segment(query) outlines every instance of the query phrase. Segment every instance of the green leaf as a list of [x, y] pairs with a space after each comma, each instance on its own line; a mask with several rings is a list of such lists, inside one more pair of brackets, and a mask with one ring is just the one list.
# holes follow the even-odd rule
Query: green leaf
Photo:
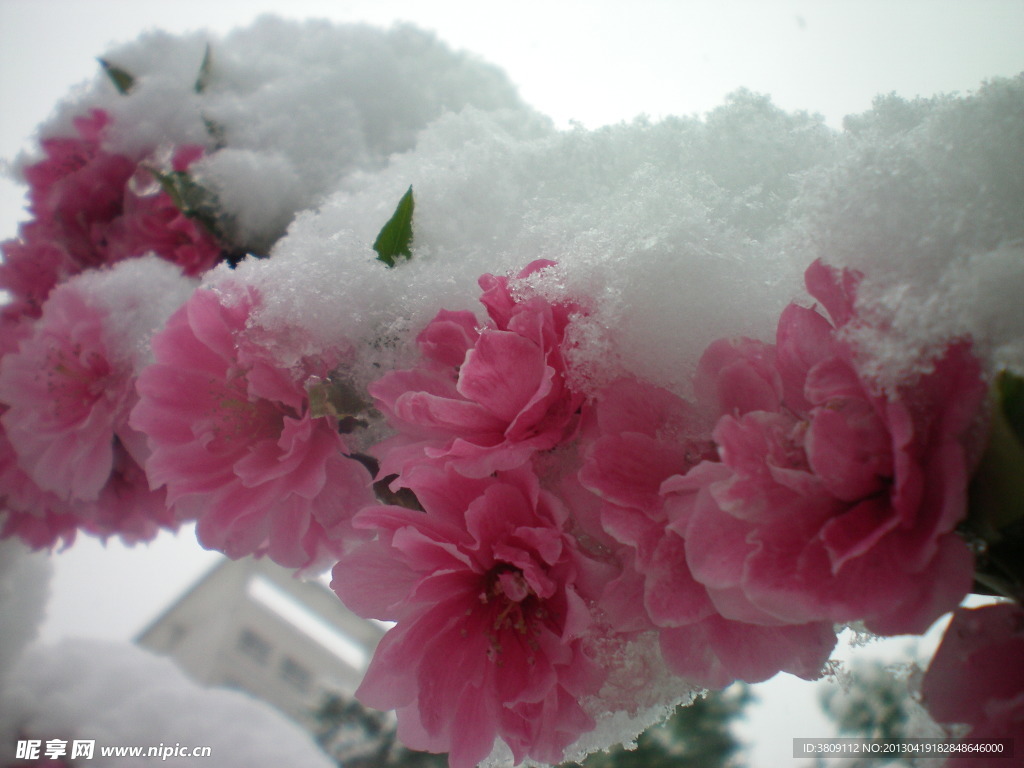
[[198, 75], [194, 85], [194, 89], [197, 94], [203, 93], [209, 84], [212, 70], [211, 46], [207, 43]]
[[996, 383], [996, 390], [1001, 403], [1002, 413], [1009, 427], [1015, 435], [1019, 443], [1024, 444], [1024, 377], [1017, 376], [1007, 371], [1003, 371], [999, 376]]
[[221, 149], [227, 146], [226, 131], [225, 127], [221, 124], [203, 115], [202, 114], [203, 123], [208, 135], [212, 139], [215, 151]]
[[377, 259], [390, 268], [395, 266], [395, 258], [400, 255], [408, 259], [412, 258], [411, 245], [413, 236], [412, 223], [414, 208], [413, 190], [411, 185], [399, 202], [393, 215], [380, 231], [373, 245], [373, 249], [378, 253]]
[[227, 240], [219, 225], [219, 204], [215, 194], [195, 181], [187, 172], [181, 171], [162, 172], [155, 168], [147, 167], [147, 169], [159, 183], [164, 192], [168, 194], [174, 204], [184, 215], [197, 221], [215, 237], [223, 242]]
[[1008, 596], [1020, 601], [1024, 596], [1024, 379], [1004, 370], [997, 378], [992, 388], [992, 409], [987, 446], [970, 485], [968, 517], [964, 527], [977, 553], [975, 568], [976, 590], [980, 584], [982, 593]]
[[131, 90], [135, 83], [135, 77], [125, 70], [115, 65], [103, 58], [99, 58], [98, 61], [120, 94], [125, 95]]
[[969, 519], [978, 533], [990, 542], [1000, 539], [1000, 530], [1012, 524], [1024, 521], [1024, 380], [1004, 370], [997, 378], [993, 388], [993, 404], [987, 446], [971, 483]]

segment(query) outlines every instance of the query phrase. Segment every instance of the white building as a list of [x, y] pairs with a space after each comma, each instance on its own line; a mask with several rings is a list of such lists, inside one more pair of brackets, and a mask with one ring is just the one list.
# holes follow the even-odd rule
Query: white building
[[238, 688], [270, 703], [311, 730], [316, 730], [313, 714], [329, 693], [351, 698], [386, 627], [353, 615], [327, 586], [317, 581], [303, 581], [266, 559], [248, 558], [236, 561], [225, 560], [209, 572], [138, 637], [137, 644], [175, 660], [188, 675], [204, 685]]

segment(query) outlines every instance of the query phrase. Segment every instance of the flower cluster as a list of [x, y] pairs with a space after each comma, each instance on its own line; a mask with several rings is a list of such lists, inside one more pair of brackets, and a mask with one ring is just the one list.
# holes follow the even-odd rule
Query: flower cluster
[[[857, 371], [856, 349], [842, 331], [856, 320], [856, 275], [814, 263], [807, 271], [808, 288], [830, 314], [793, 304], [781, 314], [775, 345], [744, 338], [713, 342], [701, 360], [694, 385], [697, 403], [637, 378], [619, 378], [588, 398], [575, 391], [567, 374], [568, 326], [585, 312], [576, 303], [554, 303], [526, 287], [526, 277], [558, 266], [537, 261], [512, 281], [488, 275], [480, 280], [489, 321], [480, 327], [469, 312], [441, 311], [417, 337], [422, 357], [418, 368], [387, 373], [368, 388], [396, 434], [370, 449], [380, 460], [380, 478], [413, 492], [416, 508], [374, 507], [357, 514], [354, 525], [376, 534], [338, 562], [333, 585], [347, 605], [365, 616], [397, 622], [376, 655], [359, 695], [371, 705], [398, 710], [402, 738], [415, 747], [451, 752], [452, 766], [471, 766], [490, 753], [497, 735], [516, 756], [554, 762], [573, 739], [591, 726], [594, 713], [567, 702], [608, 694], [587, 660], [601, 637], [627, 646], [645, 633], [656, 633], [664, 662], [672, 673], [701, 687], [724, 687], [734, 680], [762, 681], [781, 671], [816, 678], [835, 643], [834, 623], [862, 620], [881, 634], [919, 632], [959, 602], [972, 586], [972, 554], [953, 530], [966, 514], [967, 482], [977, 455], [976, 419], [987, 390], [967, 344], [952, 343], [927, 374], [885, 392]], [[526, 701], [536, 718], [534, 731], [520, 718]]]
[[43, 139], [44, 159], [24, 169], [32, 219], [21, 226], [19, 238], [3, 243], [3, 263], [0, 267], [0, 286], [11, 293], [17, 311], [37, 318], [52, 288], [75, 274], [151, 253], [176, 264], [191, 277], [202, 273], [220, 261], [223, 250], [213, 235], [198, 222], [185, 216], [154, 176], [161, 172], [184, 173], [204, 152], [201, 147], [186, 144], [173, 151], [169, 168], [161, 168], [153, 152], [134, 157], [106, 150], [103, 139], [113, 121], [106, 111], [95, 109], [73, 121], [78, 136]]
[[[808, 289], [829, 313], [792, 303], [781, 315], [774, 344], [741, 337], [711, 343], [696, 368], [693, 402], [642, 379], [624, 376], [586, 395], [574, 386], [570, 369], [572, 324], [586, 318], [585, 302], [553, 300], [531, 286], [530, 278], [559, 270], [554, 262], [538, 260], [514, 277], [486, 275], [480, 279], [486, 322], [470, 312], [441, 310], [416, 337], [420, 358], [415, 368], [387, 372], [367, 387], [390, 434], [359, 453], [344, 433], [364, 423], [313, 402], [319, 384], [343, 375], [354, 354], [350, 344], [322, 347], [301, 327], [264, 328], [259, 319], [265, 302], [257, 288], [229, 282], [191, 292], [149, 323], [159, 329], [144, 360], [124, 354], [99, 283], [126, 270], [73, 278], [58, 286], [0, 369], [6, 439], [15, 449], [4, 465], [9, 509], [18, 502], [34, 514], [9, 515], [6, 530], [39, 547], [80, 528], [144, 539], [158, 526], [195, 519], [200, 543], [235, 557], [264, 553], [292, 569], [316, 570], [335, 561], [333, 586], [346, 605], [365, 617], [396, 622], [377, 652], [358, 694], [368, 705], [397, 710], [402, 741], [415, 748], [448, 752], [455, 768], [475, 766], [503, 742], [516, 758], [556, 763], [620, 693], [600, 655], [609, 644], [627, 650], [654, 637], [664, 667], [684, 684], [719, 689], [735, 680], [762, 681], [783, 670], [812, 680], [819, 675], [836, 641], [834, 624], [860, 620], [882, 635], [921, 631], [960, 601], [971, 587], [973, 555], [954, 529], [966, 516], [967, 487], [978, 452], [978, 416], [987, 391], [968, 343], [952, 342], [926, 372], [887, 391], [861, 373], [846, 327], [857, 323], [857, 275], [815, 263], [806, 271]], [[150, 256], [134, 268], [161, 264]]]
[[815, 620], [843, 622], [859, 619], [881, 634], [921, 633], [940, 615], [956, 607], [972, 585], [973, 559], [967, 545], [954, 531], [965, 516], [968, 482], [977, 457], [976, 420], [986, 394], [979, 366], [965, 343], [951, 344], [933, 364], [933, 371], [886, 393], [858, 373], [854, 349], [843, 338], [843, 327], [855, 321], [854, 294], [858, 276], [838, 272], [817, 262], [807, 270], [808, 289], [831, 314], [832, 324], [817, 311], [791, 304], [780, 317], [775, 347], [750, 341], [712, 345], [700, 363], [698, 388], [722, 414], [712, 432], [722, 463], [670, 483], [670, 491], [687, 499], [673, 514], [687, 541], [687, 559], [700, 581], [710, 587], [717, 606], [732, 617], [765, 616], [787, 623]]
[[398, 710], [400, 738], [411, 748], [450, 753], [451, 766], [470, 768], [489, 755], [498, 736], [511, 748], [517, 763], [526, 757], [552, 763], [560, 761], [564, 749], [595, 724], [579, 701], [598, 692], [605, 674], [583, 641], [594, 620], [586, 600], [604, 570], [569, 532], [569, 513], [557, 497], [541, 488], [535, 474], [525, 465], [482, 478], [468, 478], [450, 467], [419, 466], [406, 479], [423, 505], [422, 511], [387, 505], [365, 509], [356, 516], [355, 524], [378, 535], [342, 559], [335, 568], [333, 586], [350, 607], [363, 614], [397, 622], [379, 646], [358, 694], [369, 706]]
[[162, 495], [150, 491], [140, 464], [146, 458], [141, 435], [128, 427], [128, 414], [134, 400], [135, 361], [118, 350], [111, 326], [110, 309], [85, 289], [80, 279], [55, 287], [40, 318], [32, 323], [31, 334], [12, 352], [4, 356], [0, 370], [0, 399], [4, 406], [0, 421], [4, 429], [9, 518], [7, 525], [21, 530], [25, 539], [36, 545], [48, 545], [57, 537], [69, 538], [77, 524], [90, 532], [102, 535], [121, 533], [127, 540], [150, 539], [158, 526], [171, 524]]
[[[186, 277], [197, 276], [222, 260], [222, 246], [204, 226], [185, 216], [156, 178], [162, 173], [155, 150], [131, 156], [108, 150], [104, 141], [113, 121], [106, 111], [95, 109], [73, 121], [76, 135], [42, 140], [44, 158], [25, 168], [31, 219], [20, 227], [19, 238], [2, 243], [0, 286], [11, 298], [3, 308], [3, 322], [11, 343], [0, 358], [0, 414], [4, 484], [0, 495], [6, 508], [5, 535], [18, 535], [34, 546], [49, 546], [60, 540], [71, 541], [77, 528], [102, 536], [118, 534], [129, 541], [152, 538], [158, 529], [175, 525], [161, 492], [151, 491], [142, 465], [146, 458], [145, 438], [128, 426], [128, 415], [135, 401], [134, 379], [145, 362], [144, 345], [166, 317], [166, 296], [182, 297], [192, 287]], [[197, 145], [183, 145], [172, 151], [167, 172], [183, 174], [205, 151]], [[113, 266], [128, 261], [146, 261], [145, 277], [139, 285], [111, 276]], [[130, 298], [112, 296], [117, 286], [140, 294]], [[153, 259], [175, 266], [170, 270], [161, 268]], [[133, 320], [126, 335], [126, 320]]]
[[353, 531], [348, 521], [354, 510], [373, 501], [369, 472], [352, 457], [333, 419], [311, 413], [307, 382], [324, 377], [339, 364], [343, 349], [305, 357], [289, 365], [274, 352], [303, 346], [298, 334], [268, 334], [247, 324], [260, 302], [259, 294], [251, 290], [234, 297], [201, 288], [171, 317], [153, 343], [154, 363], [143, 370], [137, 382], [138, 400], [129, 423], [147, 437], [150, 451], [146, 466], [151, 486], [167, 489], [168, 503], [179, 519], [197, 519], [197, 536], [202, 544], [235, 558], [265, 552], [281, 565], [303, 569], [328, 566], [340, 554], [342, 540]]

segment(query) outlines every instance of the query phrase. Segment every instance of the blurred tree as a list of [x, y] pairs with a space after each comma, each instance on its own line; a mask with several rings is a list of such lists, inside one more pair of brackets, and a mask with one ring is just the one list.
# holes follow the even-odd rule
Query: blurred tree
[[[910, 694], [906, 677], [901, 671], [877, 661], [858, 659], [849, 666], [841, 685], [834, 684], [822, 689], [820, 703], [825, 713], [835, 721], [841, 736], [880, 739], [897, 742], [908, 738], [911, 722], [919, 717], [920, 707]], [[860, 760], [843, 759], [843, 768], [853, 768], [891, 766], [911, 766], [911, 762], [897, 758], [888, 760], [880, 755]]]
[[347, 699], [339, 695], [331, 694], [326, 696], [314, 715], [318, 725], [315, 737], [322, 748], [345, 768], [448, 768], [447, 755], [412, 751], [397, 742], [397, 723], [390, 715], [366, 708], [354, 699]]

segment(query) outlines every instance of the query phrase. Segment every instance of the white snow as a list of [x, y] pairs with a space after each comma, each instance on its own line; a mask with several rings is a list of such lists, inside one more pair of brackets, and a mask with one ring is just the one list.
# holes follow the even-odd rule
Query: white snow
[[149, 341], [175, 310], [185, 302], [198, 284], [197, 280], [185, 277], [176, 265], [152, 255], [125, 260], [105, 269], [86, 271], [72, 278], [63, 285], [79, 292], [87, 302], [107, 312], [104, 338], [109, 347], [109, 353], [117, 359], [127, 361], [136, 374], [153, 359]]
[[[159, 746], [211, 747], [210, 757], [174, 757], [175, 764], [216, 765], [222, 768], [279, 768], [288, 764], [308, 768], [331, 768], [335, 764], [316, 746], [309, 734], [270, 706], [238, 692], [221, 689], [204, 689], [187, 679], [171, 660], [160, 658], [130, 644], [81, 639], [66, 640], [54, 646], [33, 645], [24, 653], [0, 694], [0, 725], [19, 732], [19, 738], [96, 740], [94, 758], [87, 764], [102, 768], [160, 764], [162, 757], [134, 758], [101, 755], [100, 747], [132, 746], [153, 747]], [[13, 754], [13, 744], [4, 744], [5, 754]]]
[[[200, 32], [177, 36], [158, 31], [148, 32], [133, 42], [102, 54], [102, 58], [136, 78], [129, 96], [120, 95], [101, 70], [90, 85], [76, 89], [39, 131], [40, 138], [73, 134], [72, 119], [90, 109], [103, 108], [114, 118], [105, 148], [133, 156], [171, 145], [200, 144], [214, 154], [197, 173], [198, 180], [221, 194], [226, 213], [237, 217], [240, 241], [258, 246], [266, 242], [271, 225], [278, 237], [296, 211], [312, 206], [353, 170], [381, 168], [392, 153], [412, 148], [419, 130], [441, 115], [471, 104], [486, 109], [508, 108], [529, 114], [505, 75], [493, 66], [450, 49], [431, 34], [403, 24], [386, 31], [363, 25], [333, 25], [325, 21], [296, 22], [268, 16], [223, 36]], [[207, 48], [210, 52], [209, 76], [200, 94], [196, 88]], [[228, 156], [220, 159], [215, 150], [222, 140]], [[38, 158], [24, 155], [21, 166]]]

